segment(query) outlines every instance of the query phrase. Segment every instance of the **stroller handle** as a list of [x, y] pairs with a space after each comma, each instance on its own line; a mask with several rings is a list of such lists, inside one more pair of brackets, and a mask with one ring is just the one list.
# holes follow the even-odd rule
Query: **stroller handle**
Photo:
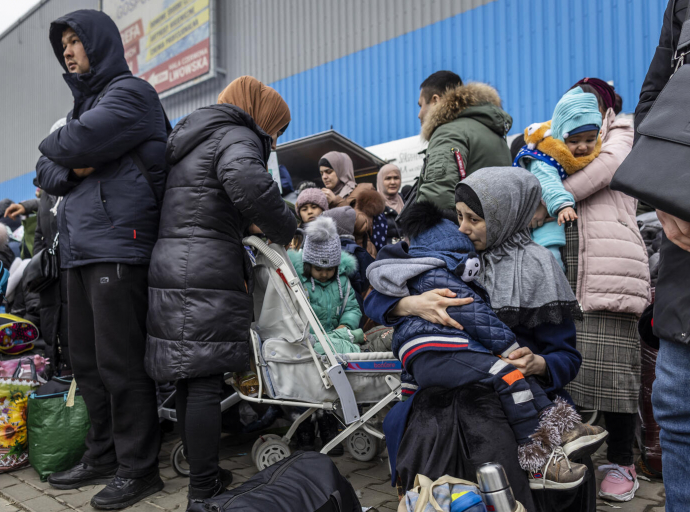
[[283, 263], [282, 258], [262, 240], [258, 237], [253, 235], [243, 239], [243, 244], [248, 245], [255, 248], [261, 253], [267, 257], [276, 268], [280, 267]]

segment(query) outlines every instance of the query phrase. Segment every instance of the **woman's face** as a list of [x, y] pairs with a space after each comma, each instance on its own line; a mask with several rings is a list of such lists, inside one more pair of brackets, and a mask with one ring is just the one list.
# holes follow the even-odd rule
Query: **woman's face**
[[339, 180], [335, 171], [334, 170], [324, 166], [321, 166], [320, 169], [321, 178], [323, 182], [325, 187], [333, 191], [337, 186]]
[[455, 204], [460, 226], [459, 231], [467, 235], [477, 251], [482, 251], [486, 249], [487, 236], [485, 220], [480, 217], [463, 202], [459, 202]]
[[400, 188], [401, 182], [400, 176], [396, 174], [390, 174], [384, 178], [383, 183], [386, 195], [392, 195], [397, 194]]

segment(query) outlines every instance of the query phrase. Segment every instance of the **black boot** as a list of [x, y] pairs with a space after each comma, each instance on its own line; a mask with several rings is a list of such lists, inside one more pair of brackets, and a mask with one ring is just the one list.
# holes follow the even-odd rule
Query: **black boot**
[[164, 489], [164, 484], [159, 475], [158, 469], [145, 477], [130, 479], [115, 476], [109, 484], [91, 499], [91, 506], [96, 509], [105, 510], [113, 510], [122, 509], [131, 506], [143, 499]]
[[309, 418], [299, 425], [296, 432], [296, 441], [298, 450], [307, 451], [314, 451], [315, 447], [315, 440], [316, 436], [315, 431], [315, 426]]
[[232, 483], [233, 479], [233, 475], [230, 470], [227, 470], [223, 468], [219, 467], [218, 469], [219, 475], [218, 473], [218, 478], [222, 485], [224, 490]]
[[[188, 503], [186, 512], [207, 512], [209, 511], [207, 499], [208, 500], [215, 497], [226, 491], [225, 486], [220, 478], [215, 482], [214, 486], [208, 489], [201, 489], [193, 487], [190, 485], [188, 489]], [[220, 468], [219, 468], [219, 471], [227, 471]], [[232, 476], [230, 473], [230, 480], [232, 480]]]
[[[322, 417], [317, 420], [321, 439], [324, 447], [327, 444], [339, 434], [339, 422], [332, 414], [324, 413]], [[328, 455], [336, 457], [344, 455], [344, 449], [342, 444], [338, 444], [331, 449]]]
[[51, 474], [48, 478], [48, 483], [53, 487], [57, 489], [73, 489], [88, 485], [108, 484], [113, 479], [118, 468], [118, 464], [116, 463], [106, 466], [91, 466], [83, 462], [80, 462], [68, 470]]

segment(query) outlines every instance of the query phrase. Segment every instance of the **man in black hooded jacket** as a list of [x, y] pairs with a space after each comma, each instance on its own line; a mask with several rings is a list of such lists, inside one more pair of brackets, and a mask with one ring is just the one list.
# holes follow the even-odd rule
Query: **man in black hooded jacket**
[[[654, 308], [654, 334], [660, 338], [652, 400], [655, 418], [661, 428], [660, 437], [662, 452], [663, 473], [666, 490], [666, 511], [671, 512], [686, 510], [690, 501], [690, 465], [690, 404], [687, 399], [687, 390], [690, 385], [690, 373], [687, 368], [690, 363], [690, 223], [662, 212], [657, 211], [664, 230]], [[635, 114], [635, 127], [639, 127], [662, 90], [673, 74], [676, 64], [675, 55], [684, 21], [688, 16], [689, 0], [669, 0], [665, 13], [658, 46], [641, 89], [640, 98]], [[690, 201], [690, 182], [687, 178], [687, 169], [678, 169], [678, 184], [685, 187]], [[686, 58], [685, 65], [689, 65], [690, 58]], [[635, 140], [640, 137], [636, 131]]]
[[35, 167], [41, 188], [56, 196], [64, 196], [57, 209], [61, 266], [67, 273], [68, 314], [72, 369], [89, 411], [91, 427], [86, 440], [87, 449], [80, 463], [69, 470], [51, 475], [48, 482], [58, 489], [70, 489], [89, 484], [109, 484], [91, 499], [93, 508], [116, 509], [127, 507], [164, 488], [158, 472], [159, 432], [155, 386], [144, 370], [149, 260], [157, 237], [160, 201], [166, 181], [165, 152], [168, 122], [153, 86], [129, 73], [117, 25], [103, 12], [80, 9], [52, 22], [48, 37], [58, 60], [66, 72], [63, 76], [74, 97], [74, 108], [68, 115], [66, 125], [50, 134], [38, 147], [43, 155]]

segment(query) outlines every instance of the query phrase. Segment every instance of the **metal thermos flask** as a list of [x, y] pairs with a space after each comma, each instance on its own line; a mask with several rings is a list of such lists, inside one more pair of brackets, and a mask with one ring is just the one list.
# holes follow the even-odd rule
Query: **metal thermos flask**
[[481, 465], [477, 468], [476, 475], [482, 497], [488, 511], [492, 512], [513, 512], [517, 510], [517, 503], [511, 488], [508, 482], [504, 469], [501, 464], [489, 462]]

